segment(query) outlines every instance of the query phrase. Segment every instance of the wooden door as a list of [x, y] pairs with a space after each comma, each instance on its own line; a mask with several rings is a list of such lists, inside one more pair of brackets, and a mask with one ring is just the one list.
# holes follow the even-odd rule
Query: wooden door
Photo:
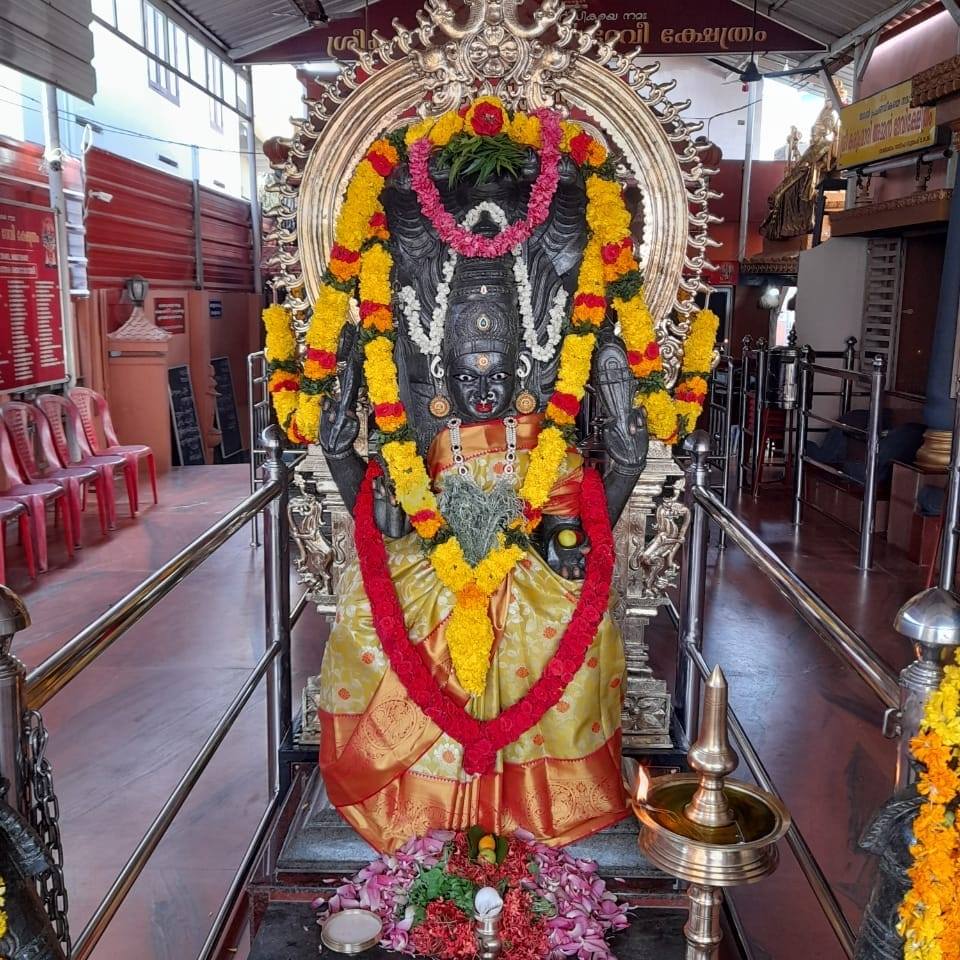
[[900, 319], [894, 387], [896, 391], [921, 397], [925, 394], [941, 280], [945, 240], [943, 232], [904, 238], [904, 256]]

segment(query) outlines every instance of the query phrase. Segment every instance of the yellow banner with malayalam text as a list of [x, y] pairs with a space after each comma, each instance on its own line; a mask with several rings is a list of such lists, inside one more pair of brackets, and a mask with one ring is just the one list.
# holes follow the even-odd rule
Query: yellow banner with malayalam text
[[913, 151], [933, 146], [938, 139], [934, 108], [911, 106], [912, 82], [908, 80], [844, 107], [840, 113], [840, 135], [838, 165], [841, 169], [855, 167]]

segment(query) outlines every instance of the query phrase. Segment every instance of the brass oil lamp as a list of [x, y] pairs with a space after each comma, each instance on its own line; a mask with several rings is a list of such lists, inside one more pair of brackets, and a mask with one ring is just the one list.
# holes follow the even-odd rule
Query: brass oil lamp
[[639, 847], [649, 861], [670, 875], [688, 882], [689, 916], [683, 930], [687, 943], [686, 960], [716, 960], [721, 939], [720, 918], [723, 888], [755, 883], [775, 870], [778, 860], [776, 843], [790, 827], [790, 816], [778, 798], [752, 785], [728, 778], [737, 767], [738, 757], [729, 744], [727, 728], [727, 681], [717, 666], [705, 686], [701, 735], [687, 755], [693, 773], [669, 775], [650, 780], [641, 767], [633, 807], [640, 824]]

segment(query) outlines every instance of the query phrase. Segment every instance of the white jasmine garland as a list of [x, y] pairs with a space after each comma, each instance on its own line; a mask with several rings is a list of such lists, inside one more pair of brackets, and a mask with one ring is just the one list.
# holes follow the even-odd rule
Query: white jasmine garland
[[[534, 359], [547, 364], [553, 359], [561, 339], [561, 332], [565, 321], [568, 296], [562, 285], [555, 294], [548, 316], [545, 342], [541, 344], [538, 337], [532, 303], [532, 292], [527, 265], [519, 246], [513, 249], [513, 270], [523, 331], [524, 344]], [[451, 247], [443, 266], [441, 281], [437, 287], [435, 304], [428, 329], [423, 324], [422, 307], [414, 287], [406, 286], [399, 291], [399, 304], [406, 319], [410, 337], [424, 356], [433, 357], [440, 355], [446, 322], [450, 290], [458, 259], [458, 253]], [[510, 224], [501, 206], [490, 201], [484, 201], [469, 210], [461, 225], [472, 230], [485, 213], [502, 231]]]

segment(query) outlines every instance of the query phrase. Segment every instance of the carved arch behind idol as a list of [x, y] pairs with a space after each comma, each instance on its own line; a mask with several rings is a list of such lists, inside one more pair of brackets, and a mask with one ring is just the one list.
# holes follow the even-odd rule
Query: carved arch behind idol
[[[392, 128], [414, 107], [424, 116], [449, 110], [472, 85], [501, 96], [511, 106], [577, 108], [589, 115], [626, 162], [621, 176], [636, 179], [643, 197], [645, 234], [640, 248], [649, 306], [655, 318], [669, 385], [677, 378], [692, 302], [679, 300], [677, 291], [707, 289], [700, 272], [710, 266], [705, 257], [709, 224], [718, 220], [707, 212], [711, 194], [697, 149], [690, 138], [701, 126], [684, 122], [680, 115], [687, 104], [673, 103], [667, 96], [675, 84], [653, 82], [659, 64], [639, 64], [637, 54], [617, 55], [612, 44], [595, 42], [592, 32], [573, 29], [573, 14], [553, 0], [544, 0], [533, 28], [521, 28], [507, 11], [516, 0], [474, 0], [467, 23], [456, 24], [444, 0], [428, 0], [428, 12], [418, 11], [419, 30], [407, 31], [395, 20], [396, 35], [389, 41], [379, 37], [374, 53], [360, 55], [360, 68], [366, 75], [360, 83], [357, 66], [348, 66], [318, 101], [307, 101], [310, 115], [297, 123], [286, 162], [277, 165], [276, 205], [264, 213], [276, 216], [277, 228], [266, 238], [278, 247], [272, 263], [281, 269], [275, 283], [287, 289], [287, 303], [295, 310], [311, 306], [319, 289], [345, 187], [368, 145], [381, 133]], [[503, 32], [526, 61], [526, 86], [491, 79], [469, 54], [483, 29]], [[553, 24], [560, 39], [551, 45], [534, 39]], [[510, 73], [514, 79], [522, 72], [515, 66]]]

